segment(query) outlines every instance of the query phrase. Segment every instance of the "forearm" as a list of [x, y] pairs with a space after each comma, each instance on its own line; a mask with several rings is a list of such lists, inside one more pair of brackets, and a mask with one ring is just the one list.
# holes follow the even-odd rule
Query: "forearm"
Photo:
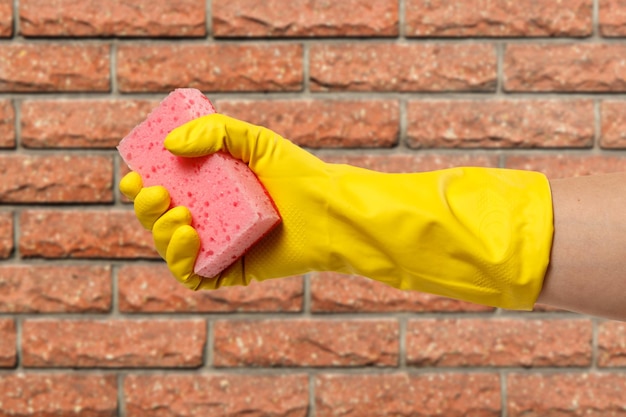
[[555, 230], [550, 262], [538, 303], [577, 312], [613, 319], [626, 320], [626, 173], [572, 178], [551, 181], [553, 200]]

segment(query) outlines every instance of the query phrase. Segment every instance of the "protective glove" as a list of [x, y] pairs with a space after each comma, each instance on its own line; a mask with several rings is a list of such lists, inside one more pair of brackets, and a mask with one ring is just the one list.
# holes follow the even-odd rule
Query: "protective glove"
[[134, 201], [136, 214], [143, 225], [152, 231], [157, 249], [177, 279], [191, 289], [210, 289], [231, 285], [247, 285], [250, 281], [289, 276], [314, 271], [333, 271], [364, 276], [403, 290], [417, 290], [486, 305], [514, 309], [532, 309], [540, 291], [548, 264], [553, 232], [551, 194], [547, 179], [541, 173], [488, 168], [456, 168], [431, 172], [403, 174], [380, 173], [347, 165], [326, 163], [270, 130], [217, 114], [199, 118], [172, 131], [165, 140], [165, 147], [177, 156], [196, 157], [223, 150], [248, 164], [273, 199], [284, 222], [217, 277], [199, 277], [192, 271], [199, 244], [198, 236], [190, 225], [190, 213], [183, 207], [169, 208], [169, 197], [162, 187], [141, 188], [141, 178], [134, 172], [122, 179], [121, 190]]

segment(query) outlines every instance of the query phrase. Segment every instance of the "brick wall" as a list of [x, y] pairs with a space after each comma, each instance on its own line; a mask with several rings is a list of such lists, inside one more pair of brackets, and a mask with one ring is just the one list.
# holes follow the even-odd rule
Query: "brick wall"
[[0, 0], [0, 416], [270, 416], [274, 417], [419, 416], [626, 415], [626, 325], [543, 308], [529, 314], [496, 310], [425, 294], [400, 292], [362, 278], [323, 273], [210, 292], [190, 293], [174, 282], [153, 250], [150, 235], [141, 228], [116, 186], [125, 169], [113, 146], [171, 89], [186, 86], [203, 89], [222, 112], [270, 127], [330, 161], [343, 161], [383, 171], [422, 171], [461, 165], [508, 167], [539, 170], [554, 178], [624, 170], [626, 166], [626, 2], [622, 0], [493, 0], [345, 0], [341, 1], [181, 0]]

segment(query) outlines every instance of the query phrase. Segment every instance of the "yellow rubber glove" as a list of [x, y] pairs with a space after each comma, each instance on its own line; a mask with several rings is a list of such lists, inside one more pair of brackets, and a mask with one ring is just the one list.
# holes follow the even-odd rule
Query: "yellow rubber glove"
[[399, 174], [381, 173], [345, 165], [325, 163], [272, 131], [221, 115], [214, 114], [197, 119], [171, 132], [165, 142], [166, 149], [179, 156], [196, 157], [223, 150], [246, 162], [272, 196], [284, 222], [218, 277], [199, 277], [192, 272], [199, 245], [197, 234], [190, 225], [189, 211], [180, 207], [168, 210], [169, 198], [162, 187], [141, 188], [141, 178], [134, 172], [122, 180], [122, 190], [135, 201], [136, 214], [144, 226], [152, 230], [157, 249], [167, 262], [174, 276], [191, 289], [210, 289], [228, 285], [247, 285], [250, 281], [289, 276], [314, 271], [334, 271], [365, 276], [403, 290], [416, 290], [487, 305], [512, 309], [531, 309], [541, 289], [549, 258], [553, 232], [551, 195], [547, 178], [536, 172], [482, 168], [459, 168], [423, 173]]

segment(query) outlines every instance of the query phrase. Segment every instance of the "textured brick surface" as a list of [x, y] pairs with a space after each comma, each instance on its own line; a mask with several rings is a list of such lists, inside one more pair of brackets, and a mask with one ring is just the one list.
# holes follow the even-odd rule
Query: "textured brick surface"
[[23, 313], [27, 312], [48, 313], [79, 312], [108, 312], [111, 308], [111, 268], [107, 266], [61, 266], [5, 265], [0, 267], [0, 312], [7, 313]]
[[204, 416], [227, 417], [261, 416], [284, 417], [306, 417], [309, 404], [308, 391], [308, 376], [301, 374], [257, 376], [251, 375], [216, 374], [208, 375], [164, 375], [138, 375], [125, 377], [123, 383], [126, 417], [142, 417], [148, 415], [157, 415], [163, 417], [187, 417]]
[[311, 311], [316, 312], [443, 312], [488, 312], [493, 310], [492, 308], [469, 303], [429, 294], [409, 291], [399, 291], [389, 286], [364, 277], [343, 275], [335, 273], [317, 273], [311, 277]]
[[315, 396], [316, 417], [328, 417], [342, 415], [351, 415], [363, 417], [386, 416], [435, 416], [458, 417], [473, 416], [496, 417], [501, 416], [500, 381], [497, 374], [458, 374], [452, 373], [411, 375], [403, 374], [353, 375], [341, 375], [323, 374], [315, 377]]
[[409, 146], [414, 147], [472, 148], [561, 147], [592, 147], [594, 136], [594, 106], [591, 100], [461, 100], [412, 101], [407, 104], [407, 133]]
[[0, 183], [0, 202], [9, 203], [46, 202], [50, 203], [59, 202], [112, 202], [113, 161], [110, 157], [100, 156], [72, 156], [68, 155], [44, 156], [0, 155], [0, 174], [8, 180]]
[[406, 44], [378, 43], [365, 45], [343, 43], [339, 44], [312, 45], [310, 51], [310, 88], [314, 91], [494, 91], [496, 84], [496, 52], [493, 45], [485, 44], [458, 45], [429, 43], [430, 44]]
[[624, 367], [626, 364], [626, 323], [609, 321], [610, 322], [604, 322], [599, 325], [598, 338], [598, 350], [599, 354], [597, 358], [597, 364], [601, 367]]
[[28, 258], [32, 257], [55, 258], [118, 258], [147, 257], [154, 258], [158, 256], [154, 248], [151, 234], [141, 227], [134, 214], [130, 211], [98, 210], [75, 210], [65, 211], [43, 210], [28, 210], [22, 212], [19, 217], [21, 233], [19, 237], [19, 248], [21, 255]]
[[608, 100], [602, 102], [600, 106], [601, 120], [601, 132], [600, 143], [603, 148], [626, 148], [626, 131], [625, 133], [623, 127], [626, 122], [626, 102], [615, 100]]
[[85, 374], [80, 375], [74, 374], [19, 373], [10, 375], [4, 374], [0, 375], [0, 399], [3, 416], [57, 416], [80, 417], [113, 417], [117, 415], [117, 384], [115, 375]]
[[221, 367], [234, 366], [396, 366], [398, 359], [398, 324], [391, 320], [267, 320], [217, 321], [214, 326], [214, 364]]
[[329, 147], [335, 148], [360, 147], [392, 147], [398, 142], [400, 113], [398, 101], [389, 100], [343, 100], [339, 101], [313, 100], [294, 100], [250, 101], [229, 101], [217, 100], [215, 104], [219, 112], [248, 122], [266, 127], [300, 145], [312, 148]]
[[143, 121], [150, 111], [158, 105], [158, 101], [140, 100], [25, 100], [21, 106], [21, 142], [23, 146], [31, 148], [114, 148], [124, 136], [128, 134], [134, 126]]
[[117, 36], [121, 37], [132, 36], [203, 36], [206, 32], [205, 0], [179, 0], [175, 2], [164, 0], [135, 0], [131, 3], [120, 0], [109, 0], [105, 2], [94, 0], [21, 0], [19, 4], [20, 32], [25, 36]]
[[524, 0], [512, 2], [507, 0], [486, 1], [482, 0], [472, 0], [460, 2], [451, 2], [444, 0], [406, 0], [406, 36], [431, 37], [462, 37], [469, 36], [484, 37], [543, 37], [562, 36], [575, 37], [592, 35], [592, 0], [569, 0], [567, 7], [563, 7], [557, 2], [546, 0]]
[[213, 11], [213, 28], [216, 36], [290, 37], [361, 36], [389, 36], [398, 34], [398, 3], [385, 0], [349, 0], [338, 2], [312, 2], [305, 0], [296, 0], [285, 2], [278, 0], [267, 1], [259, 0], [216, 0], [212, 3]]
[[6, 258], [10, 256], [14, 248], [14, 228], [13, 213], [9, 212], [0, 212], [0, 259]]
[[0, 0], [0, 37], [10, 37], [13, 33], [13, 0]]
[[149, 46], [137, 44], [129, 44], [119, 46], [116, 54], [118, 83], [121, 91], [128, 92], [160, 91], [165, 93], [180, 86], [191, 87], [209, 91], [297, 91], [303, 86], [302, 47], [297, 44], [272, 44], [246, 45], [225, 44], [217, 45], [185, 44], [168, 44]]
[[25, 367], [142, 367], [196, 367], [202, 364], [206, 333], [206, 323], [202, 320], [58, 320], [24, 320], [21, 343], [23, 352], [22, 362]]
[[509, 168], [539, 171], [545, 173], [548, 177], [553, 179], [618, 172], [626, 171], [626, 158], [618, 156], [606, 155], [574, 155], [560, 154], [555, 156], [549, 155], [532, 155], [508, 156], [505, 160], [505, 167]]
[[17, 357], [17, 353], [16, 344], [17, 336], [15, 322], [11, 319], [0, 319], [0, 368], [7, 367], [13, 367], [16, 365]]
[[620, 374], [578, 373], [566, 374], [511, 374], [507, 379], [508, 417], [537, 416], [561, 416], [566, 417], [573, 416], [626, 416], [626, 398], [623, 394], [626, 389], [626, 377]]
[[511, 44], [506, 47], [503, 66], [504, 76], [504, 87], [506, 91], [583, 92], [619, 92], [626, 91], [626, 62], [620, 58], [626, 53], [626, 45], [594, 43], [567, 43], [565, 44]]
[[127, 266], [120, 268], [118, 273], [119, 309], [124, 312], [265, 312], [297, 312], [302, 311], [304, 290], [302, 277], [297, 277], [251, 283], [249, 287], [225, 287], [218, 290], [193, 292], [182, 286], [172, 275], [164, 264], [157, 266]]
[[12, 103], [8, 100], [0, 100], [0, 148], [10, 148], [15, 146], [15, 112]]
[[617, 37], [626, 35], [626, 3], [622, 0], [603, 0], [598, 2], [599, 28], [602, 35], [612, 37]]
[[110, 49], [108, 45], [94, 43], [82, 44], [42, 44], [38, 43], [18, 44], [0, 44], [0, 92], [67, 92], [90, 91], [106, 92], [110, 87]]
[[[444, 367], [465, 366], [519, 366], [532, 367], [587, 366], [591, 364], [592, 345], [592, 323], [588, 320], [514, 320], [452, 319], [435, 320], [410, 320], [407, 326], [407, 363], [417, 366], [440, 366]], [[564, 339], [571, 339], [567, 344], [563, 344]]]
[[152, 235], [137, 222], [131, 202], [120, 194], [118, 181], [129, 171], [114, 147], [175, 87], [199, 87], [216, 105], [218, 111], [273, 130], [330, 163], [345, 163], [383, 172], [410, 173], [464, 166], [517, 168], [544, 172], [552, 179], [626, 170], [626, 0], [467, 0], [460, 2], [437, 0], [290, 0], [132, 0], [0, 0], [0, 417], [102, 416], [157, 417], [322, 417], [437, 416], [550, 417], [626, 415], [624, 402], [625, 332], [622, 323], [598, 320], [538, 304], [532, 313], [495, 309], [423, 293], [400, 291], [364, 277], [318, 272], [214, 291], [189, 291], [176, 281], [154, 249]]

